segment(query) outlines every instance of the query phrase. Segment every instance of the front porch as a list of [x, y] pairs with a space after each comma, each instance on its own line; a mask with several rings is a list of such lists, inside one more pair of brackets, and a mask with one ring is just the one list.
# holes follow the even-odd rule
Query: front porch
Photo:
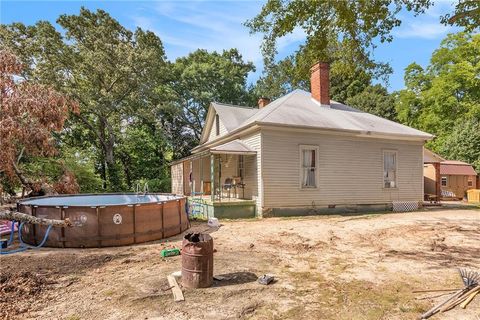
[[189, 197], [189, 214], [193, 217], [200, 217], [207, 218], [211, 217], [224, 218], [243, 218], [254, 217], [256, 213], [257, 180], [256, 152], [249, 148], [239, 140], [236, 140], [193, 155], [180, 161], [172, 166], [172, 193], [180, 193]]
[[250, 218], [255, 217], [256, 204], [254, 200], [234, 198], [228, 199], [228, 198], [221, 201], [212, 201], [210, 196], [197, 195], [188, 197], [188, 211], [190, 217], [202, 219], [207, 219], [211, 217], [232, 219], [245, 218]]

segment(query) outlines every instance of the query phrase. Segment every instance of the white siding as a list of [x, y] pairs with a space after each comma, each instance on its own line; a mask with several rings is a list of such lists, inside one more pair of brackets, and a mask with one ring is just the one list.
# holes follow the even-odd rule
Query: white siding
[[[407, 142], [373, 139], [367, 139], [343, 136], [284, 131], [264, 130], [262, 134], [262, 156], [264, 208], [301, 207], [316, 205], [323, 206], [331, 204], [372, 204], [387, 203], [393, 200], [404, 200], [421, 201], [423, 197], [423, 144], [419, 142]], [[315, 145], [319, 147], [319, 161], [318, 165], [319, 177], [318, 189], [312, 190], [300, 189], [300, 162], [299, 145]], [[398, 150], [398, 188], [390, 189], [383, 189], [383, 149]]]
[[241, 137], [241, 140], [247, 145], [257, 152], [256, 156], [245, 156], [245, 178], [244, 180], [246, 185], [245, 194], [246, 198], [250, 198], [256, 200], [257, 214], [260, 217], [262, 213], [262, 192], [263, 188], [262, 183], [262, 174], [261, 170], [262, 166], [262, 135], [260, 131], [247, 136]]
[[217, 137], [216, 132], [216, 112], [213, 118], [212, 125], [209, 130], [210, 130], [209, 133], [207, 142], [212, 141], [216, 139], [221, 136], [226, 135], [228, 132], [221, 119], [219, 117], [219, 125], [220, 123], [219, 130], [220, 128], [219, 133], [220, 133]]

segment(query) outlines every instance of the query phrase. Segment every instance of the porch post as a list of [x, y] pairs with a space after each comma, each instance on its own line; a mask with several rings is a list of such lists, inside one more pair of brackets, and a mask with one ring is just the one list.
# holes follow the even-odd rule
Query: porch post
[[441, 193], [441, 185], [440, 166], [440, 162], [435, 162], [437, 163], [433, 163], [433, 164], [435, 171], [435, 192], [437, 197], [437, 201], [440, 201]]
[[200, 184], [201, 182], [200, 191], [200, 192], [203, 197], [203, 191], [204, 193], [203, 186], [203, 175], [204, 177], [203, 168], [203, 159], [204, 158], [200, 157]]
[[193, 160], [190, 160], [189, 177], [190, 194], [193, 196], [195, 195], [194, 191], [195, 192], [193, 184]]
[[212, 203], [214, 202], [215, 198], [215, 183], [214, 178], [215, 180], [214, 169], [214, 154], [211, 154], [210, 157], [210, 163], [211, 187], [211, 199]]

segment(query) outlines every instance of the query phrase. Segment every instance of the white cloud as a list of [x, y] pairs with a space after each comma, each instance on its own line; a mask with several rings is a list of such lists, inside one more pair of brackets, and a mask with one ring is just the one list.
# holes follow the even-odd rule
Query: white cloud
[[440, 18], [447, 13], [453, 12], [454, 8], [454, 3], [449, 1], [441, 1], [435, 2], [433, 6], [426, 10], [424, 14], [421, 14], [415, 17], [413, 14], [404, 12], [398, 16], [403, 22], [401, 26], [392, 32], [394, 36], [401, 38], [437, 39], [442, 38], [449, 32], [455, 31], [453, 27], [441, 24]]
[[421, 22], [415, 23], [409, 21], [403, 26], [393, 32], [394, 36], [401, 38], [411, 38], [434, 39], [441, 38], [445, 36], [452, 28], [448, 26], [441, 25], [440, 22]]
[[[259, 3], [231, 3], [228, 8], [237, 9], [235, 13], [222, 11], [222, 7], [211, 8], [200, 2], [161, 2], [150, 8], [148, 18], [144, 9], [141, 15], [132, 16], [133, 23], [138, 26], [155, 32], [165, 44], [176, 47], [170, 53], [167, 49], [167, 55], [171, 58], [175, 58], [179, 55], [185, 55], [198, 48], [214, 51], [220, 51], [224, 49], [237, 48], [246, 60], [251, 61], [258, 65], [262, 58], [260, 50], [261, 35], [250, 35], [248, 28], [242, 24], [257, 10], [252, 10], [252, 6], [259, 7]], [[171, 22], [166, 28], [165, 24], [166, 20]], [[213, 3], [213, 5], [221, 5], [221, 3]], [[160, 25], [163, 20], [163, 27]]]

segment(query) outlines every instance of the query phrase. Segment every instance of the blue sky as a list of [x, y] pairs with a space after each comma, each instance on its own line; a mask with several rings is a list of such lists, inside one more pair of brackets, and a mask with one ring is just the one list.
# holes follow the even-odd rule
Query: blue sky
[[[133, 29], [137, 26], [154, 31], [163, 41], [168, 58], [173, 60], [199, 48], [218, 51], [235, 47], [239, 49], [245, 59], [253, 62], [258, 69], [248, 77], [250, 82], [255, 81], [262, 71], [262, 58], [260, 50], [261, 35], [250, 35], [248, 29], [243, 26], [244, 22], [258, 13], [264, 1], [109, 1], [22, 1], [0, 0], [0, 20], [2, 24], [17, 22], [32, 24], [39, 20], [47, 20], [54, 23], [60, 14], [78, 14], [80, 6], [84, 6], [92, 10], [99, 9], [105, 10], [126, 27]], [[453, 9], [452, 1], [437, 1], [437, 3], [422, 16], [415, 17], [405, 12], [399, 13], [403, 24], [393, 31], [394, 39], [392, 43], [379, 44], [378, 48], [373, 53], [377, 60], [390, 63], [394, 70], [389, 82], [389, 91], [401, 89], [404, 85], [403, 79], [404, 69], [407, 65], [414, 61], [424, 66], [428, 64], [431, 54], [438, 46], [447, 33], [455, 31], [453, 28], [440, 25], [439, 16]], [[291, 54], [305, 40], [302, 31], [297, 31], [279, 40], [279, 57]]]

